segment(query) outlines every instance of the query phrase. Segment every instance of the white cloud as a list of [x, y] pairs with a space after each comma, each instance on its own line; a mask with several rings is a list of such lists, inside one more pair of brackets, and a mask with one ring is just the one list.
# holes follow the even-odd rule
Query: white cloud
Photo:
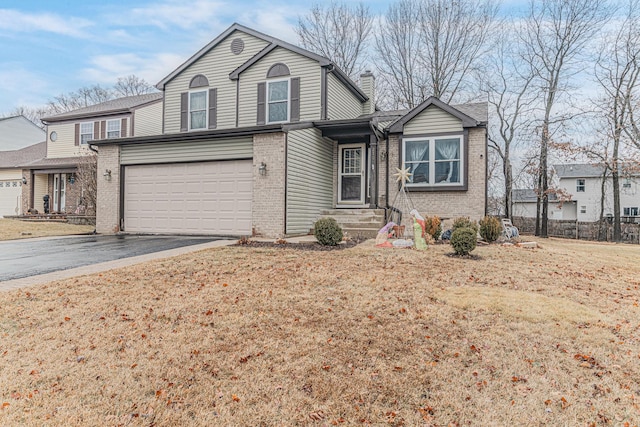
[[162, 29], [168, 29], [172, 27], [177, 27], [186, 30], [191, 30], [193, 27], [205, 24], [209, 26], [215, 26], [219, 25], [218, 17], [231, 6], [222, 1], [202, 0], [197, 0], [186, 2], [179, 0], [166, 0], [166, 1], [150, 5], [146, 7], [134, 7], [125, 14], [119, 13], [117, 17], [114, 17], [114, 22], [123, 25], [132, 25], [136, 26], [147, 25], [157, 26]]
[[154, 85], [176, 68], [184, 61], [184, 56], [166, 53], [161, 53], [145, 56], [129, 53], [125, 54], [105, 55], [100, 55], [92, 57], [90, 61], [91, 66], [82, 70], [82, 75], [86, 80], [106, 85], [112, 85], [116, 82], [118, 77], [122, 77], [134, 74], [138, 77], [143, 79], [149, 83]]
[[48, 98], [46, 98], [48, 83], [44, 77], [15, 64], [5, 63], [0, 63], [0, 104], [5, 111], [0, 111], [0, 113], [6, 113], [11, 109], [20, 106], [27, 106], [32, 107], [41, 106], [45, 104]]
[[14, 32], [46, 32], [80, 38], [87, 37], [86, 29], [92, 25], [92, 22], [86, 19], [59, 15], [48, 13], [37, 13], [29, 14], [10, 9], [0, 9], [0, 30], [8, 30]]

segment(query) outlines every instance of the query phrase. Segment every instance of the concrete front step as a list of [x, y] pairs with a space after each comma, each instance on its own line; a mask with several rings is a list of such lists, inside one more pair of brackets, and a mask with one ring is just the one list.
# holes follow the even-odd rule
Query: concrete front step
[[375, 238], [379, 229], [384, 225], [384, 209], [332, 209], [323, 211], [321, 217], [333, 217], [342, 228], [345, 233], [350, 237], [359, 239], [366, 238]]

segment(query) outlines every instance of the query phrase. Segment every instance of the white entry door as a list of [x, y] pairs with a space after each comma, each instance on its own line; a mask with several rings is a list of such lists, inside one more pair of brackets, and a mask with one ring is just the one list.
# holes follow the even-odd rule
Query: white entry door
[[365, 144], [349, 144], [339, 146], [338, 191], [338, 205], [364, 205], [365, 201]]
[[65, 188], [66, 178], [66, 174], [54, 174], [54, 184], [53, 207], [53, 212], [64, 212], [66, 201], [66, 193]]

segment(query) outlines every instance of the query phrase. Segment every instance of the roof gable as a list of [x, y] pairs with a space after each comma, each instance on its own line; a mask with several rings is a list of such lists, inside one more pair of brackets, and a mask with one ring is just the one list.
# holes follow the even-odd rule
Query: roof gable
[[405, 125], [424, 111], [431, 106], [437, 107], [453, 116], [461, 121], [463, 127], [475, 127], [483, 123], [464, 113], [458, 109], [439, 100], [438, 98], [431, 96], [419, 105], [415, 107], [391, 125], [390, 132], [395, 133], [402, 133]]
[[328, 67], [334, 71], [343, 84], [359, 98], [363, 101], [369, 99], [362, 91], [347, 75], [328, 59], [322, 56], [284, 41], [236, 23], [234, 23], [217, 37], [197, 52], [156, 85], [158, 89], [163, 90], [166, 85], [177, 76], [205, 55], [224, 40], [235, 31], [243, 32], [252, 36], [263, 40], [269, 43], [266, 47], [230, 73], [229, 78], [232, 80], [237, 80], [241, 73], [263, 58], [276, 48], [280, 47], [306, 57], [315, 61], [322, 67]]

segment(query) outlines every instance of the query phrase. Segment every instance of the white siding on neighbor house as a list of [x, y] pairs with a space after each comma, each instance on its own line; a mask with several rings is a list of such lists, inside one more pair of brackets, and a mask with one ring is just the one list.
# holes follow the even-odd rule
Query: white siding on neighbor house
[[[217, 128], [219, 129], [235, 127], [236, 111], [236, 81], [229, 80], [229, 74], [269, 44], [262, 40], [240, 31], [236, 30], [201, 58], [183, 71], [165, 86], [165, 133], [180, 133], [181, 101], [180, 94], [189, 91], [189, 84], [192, 78], [199, 74], [206, 76], [209, 82], [209, 88], [217, 88]], [[244, 41], [244, 49], [240, 54], [236, 55], [231, 52], [231, 43], [236, 37]]]
[[44, 141], [46, 136], [44, 131], [24, 117], [18, 116], [0, 120], [0, 151], [17, 150]]
[[320, 130], [314, 129], [304, 129], [289, 132], [287, 139], [287, 175], [286, 216], [286, 234], [307, 234], [313, 226], [314, 222], [318, 219], [322, 210], [333, 208], [333, 142], [322, 138]]
[[332, 73], [328, 73], [327, 78], [327, 118], [333, 120], [354, 118], [363, 114], [363, 105], [348, 88], [343, 85]]
[[[549, 204], [549, 219], [558, 220], [575, 220], [575, 205], [571, 203], [565, 203], [561, 205], [553, 202]], [[537, 205], [535, 201], [533, 202], [514, 202], [512, 209], [512, 216], [519, 217], [536, 218]]]
[[34, 176], [34, 197], [33, 201], [34, 203], [33, 207], [43, 214], [44, 208], [43, 196], [48, 194], [48, 179], [49, 175], [45, 174], [38, 174]]
[[[276, 63], [284, 63], [289, 68], [290, 77], [300, 77], [300, 121], [311, 120], [318, 120], [320, 116], [321, 71], [320, 66], [317, 62], [306, 57], [283, 48], [278, 47], [249, 68], [240, 75], [240, 85], [239, 126], [255, 126], [257, 122], [257, 83], [267, 81], [266, 75], [270, 67]], [[279, 77], [272, 80], [282, 79], [286, 77]]]
[[162, 122], [163, 102], [157, 102], [135, 109], [133, 115], [133, 132], [128, 135], [136, 136], [145, 136], [162, 134]]
[[[597, 177], [585, 178], [585, 192], [577, 192], [577, 180], [581, 178], [560, 178], [558, 186], [571, 195], [571, 200], [575, 201], [576, 209], [576, 213], [578, 221], [592, 222], [599, 221], [601, 201], [601, 178]], [[620, 181], [620, 215], [624, 217], [624, 207], [635, 207], [640, 208], [640, 196], [637, 179], [633, 178], [629, 180], [630, 188], [624, 188], [623, 185], [628, 181], [621, 176]], [[608, 178], [605, 187], [604, 216], [613, 216], [614, 212], [613, 195], [613, 182], [611, 178]], [[586, 207], [586, 212], [582, 212], [582, 207]]]
[[20, 169], [2, 169], [4, 170], [0, 170], [0, 181], [5, 180], [23, 179], [22, 178], [22, 170]]
[[166, 163], [198, 161], [213, 160], [246, 159], [253, 157], [253, 138], [249, 137], [218, 139], [201, 141], [183, 142], [122, 145], [120, 163], [124, 165], [137, 164]]
[[421, 134], [458, 131], [463, 131], [462, 122], [457, 118], [437, 107], [432, 105], [404, 125], [404, 135], [417, 134]]

